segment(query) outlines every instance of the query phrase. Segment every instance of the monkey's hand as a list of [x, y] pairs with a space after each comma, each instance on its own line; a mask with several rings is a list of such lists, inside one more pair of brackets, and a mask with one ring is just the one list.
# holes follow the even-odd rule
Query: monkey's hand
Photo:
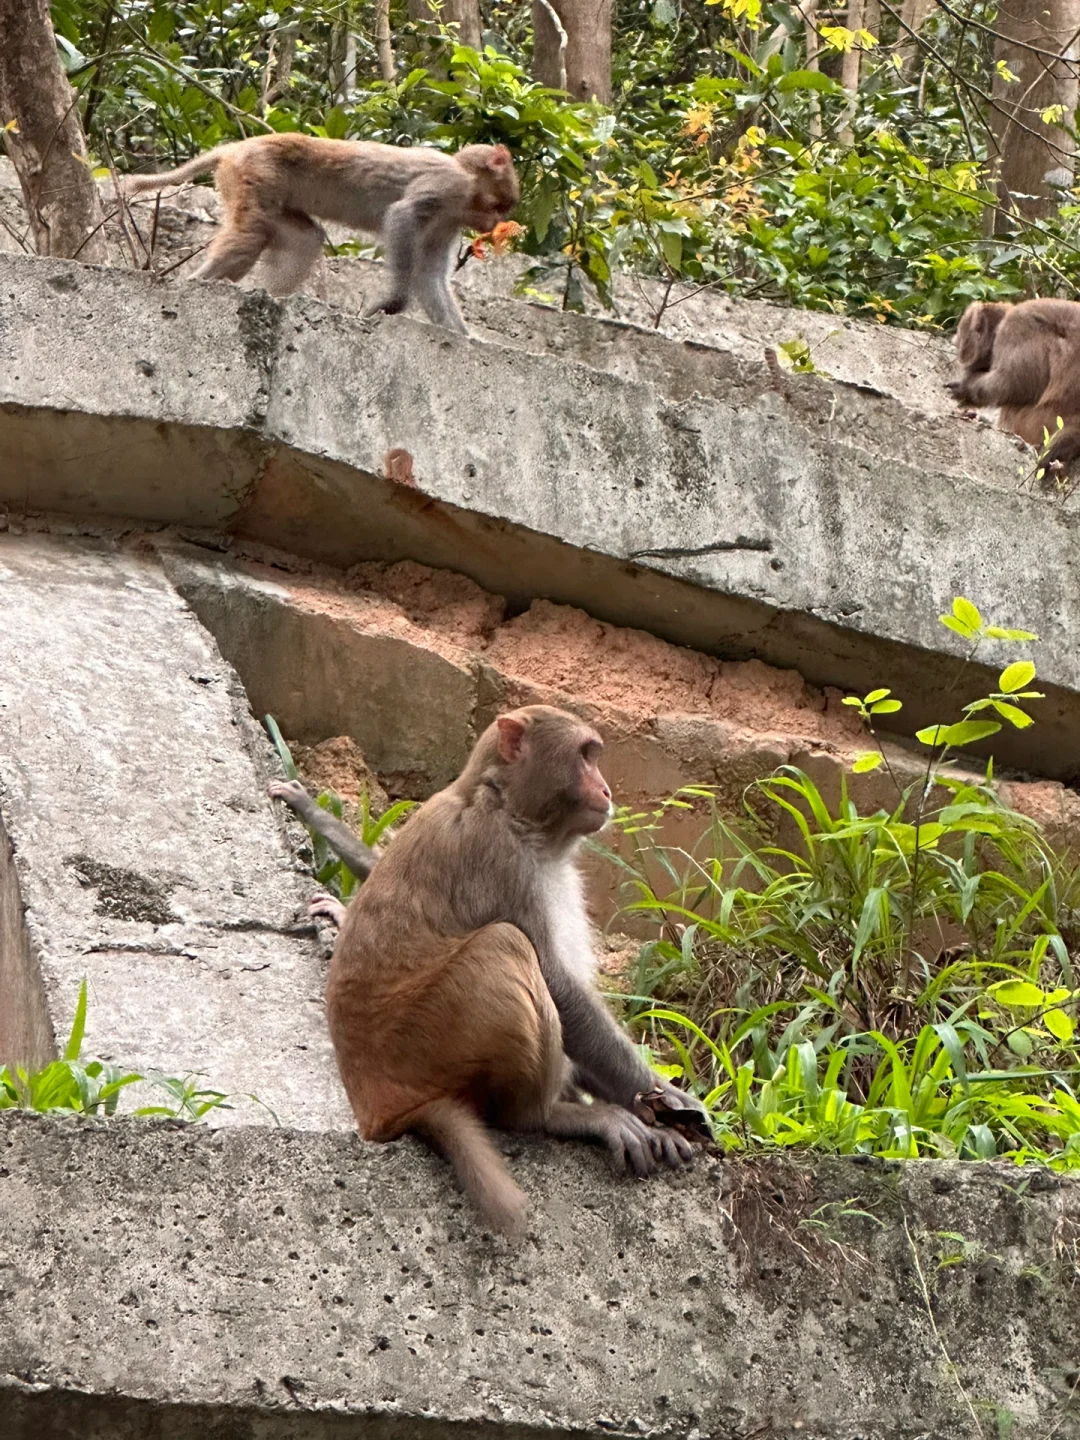
[[596, 1103], [587, 1107], [596, 1123], [596, 1134], [606, 1144], [617, 1172], [626, 1173], [628, 1169], [641, 1178], [651, 1175], [661, 1163], [675, 1169], [693, 1162], [693, 1148], [686, 1139], [675, 1131], [648, 1126], [636, 1116], [618, 1106]]
[[276, 780], [268, 783], [267, 792], [272, 799], [281, 800], [296, 813], [303, 813], [311, 804], [310, 797], [302, 784], [295, 780]]

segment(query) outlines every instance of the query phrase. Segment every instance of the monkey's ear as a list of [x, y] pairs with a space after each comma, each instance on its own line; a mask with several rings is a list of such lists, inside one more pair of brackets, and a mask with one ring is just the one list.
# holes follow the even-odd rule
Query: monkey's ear
[[492, 152], [490, 162], [492, 168], [500, 169], [505, 168], [511, 164], [511, 155], [509, 149], [503, 145], [497, 145], [492, 148]]
[[497, 716], [496, 722], [499, 734], [498, 751], [501, 758], [505, 761], [510, 762], [517, 759], [522, 751], [526, 727], [525, 721], [511, 714]]

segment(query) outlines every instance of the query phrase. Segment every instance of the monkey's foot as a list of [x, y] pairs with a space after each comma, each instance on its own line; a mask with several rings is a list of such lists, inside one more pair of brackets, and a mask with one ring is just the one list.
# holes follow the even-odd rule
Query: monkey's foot
[[317, 892], [312, 898], [309, 905], [309, 915], [313, 918], [325, 918], [339, 928], [345, 919], [346, 911], [346, 906], [334, 896], [326, 892]]

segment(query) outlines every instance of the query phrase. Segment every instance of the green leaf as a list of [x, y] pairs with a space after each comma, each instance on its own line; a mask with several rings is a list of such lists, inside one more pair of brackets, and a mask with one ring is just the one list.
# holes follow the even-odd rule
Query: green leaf
[[1013, 979], [999, 982], [988, 987], [988, 993], [1000, 1004], [1012, 1007], [1036, 1008], [1045, 1003], [1046, 997], [1044, 991], [1036, 985], [1028, 981]]
[[894, 713], [900, 711], [903, 707], [902, 702], [896, 699], [887, 699], [875, 703], [869, 707], [872, 714], [881, 714]]
[[986, 629], [985, 633], [987, 637], [1011, 641], [1035, 641], [1039, 638], [1035, 633], [1020, 629], [1014, 629], [991, 626]]
[[1016, 661], [1005, 668], [1001, 673], [999, 679], [1000, 692], [1009, 694], [1023, 690], [1034, 679], [1036, 672], [1036, 666], [1031, 661]]
[[659, 233], [660, 243], [665, 259], [672, 269], [678, 271], [682, 262], [683, 240], [681, 235], [662, 228]]
[[85, 1030], [87, 1003], [87, 982], [84, 976], [80, 986], [76, 1009], [69, 1038], [65, 1047], [64, 1056], [65, 1061], [78, 1061]]
[[1046, 1012], [1042, 1017], [1043, 1023], [1053, 1036], [1063, 1043], [1069, 1043], [1073, 1038], [1075, 1031], [1075, 1025], [1072, 1019], [1063, 1011], [1059, 1009], [1053, 1009]]
[[1018, 707], [1001, 701], [993, 701], [994, 709], [1017, 728], [1024, 729], [1034, 723], [1032, 717]]
[[291, 780], [299, 780], [299, 773], [289, 749], [274, 718], [268, 714], [264, 716], [264, 724], [277, 751], [287, 778]]
[[858, 774], [867, 773], [876, 769], [883, 763], [883, 755], [879, 752], [866, 752], [857, 757], [852, 767], [854, 773]]
[[890, 688], [880, 688], [870, 692], [863, 698], [863, 702], [868, 705], [873, 704], [884, 699], [891, 694]]
[[965, 639], [971, 639], [976, 632], [955, 617], [950, 615], [942, 615], [938, 617], [940, 622], [945, 626]]
[[982, 721], [966, 720], [944, 727], [936, 727], [939, 733], [936, 742], [927, 742], [947, 745], [951, 747], [958, 747], [976, 742], [999, 732], [1002, 726], [996, 721]]
[[982, 629], [982, 617], [976, 606], [963, 597], [955, 597], [953, 602], [952, 613], [961, 623], [967, 625], [971, 631], [976, 632]]
[[858, 696], [846, 696], [841, 700], [844, 705], [857, 707], [862, 706], [864, 702]]
[[1010, 1033], [1006, 1041], [1010, 1050], [1019, 1057], [1023, 1059], [1029, 1058], [1033, 1052], [1034, 1047], [1031, 1039], [1024, 1030], [1020, 1030]]
[[776, 90], [781, 93], [809, 90], [832, 94], [843, 93], [842, 87], [826, 75], [817, 71], [805, 70], [796, 70], [784, 75], [776, 84]]

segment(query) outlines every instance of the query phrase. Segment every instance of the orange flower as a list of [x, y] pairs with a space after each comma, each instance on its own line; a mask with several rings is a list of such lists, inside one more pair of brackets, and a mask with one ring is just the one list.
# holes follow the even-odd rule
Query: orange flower
[[493, 252], [497, 255], [505, 253], [514, 239], [526, 233], [526, 228], [513, 221], [505, 221], [496, 225], [492, 231], [478, 236], [472, 243], [471, 250], [474, 257], [479, 260], [486, 259], [486, 245], [489, 241]]

